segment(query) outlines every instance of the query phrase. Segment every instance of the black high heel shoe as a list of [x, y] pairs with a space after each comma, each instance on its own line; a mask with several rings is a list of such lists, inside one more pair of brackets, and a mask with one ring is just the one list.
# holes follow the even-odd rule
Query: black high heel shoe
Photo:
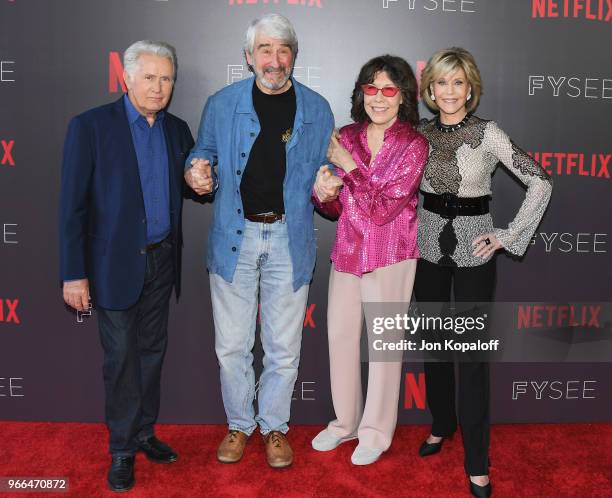
[[426, 439], [421, 445], [419, 449], [419, 454], [421, 457], [425, 457], [433, 455], [437, 453], [441, 450], [443, 443], [445, 439], [443, 436], [439, 443], [428, 443]]
[[478, 485], [469, 480], [470, 488], [471, 495], [477, 498], [489, 498], [492, 494], [492, 487], [490, 481], [487, 485], [483, 486]]

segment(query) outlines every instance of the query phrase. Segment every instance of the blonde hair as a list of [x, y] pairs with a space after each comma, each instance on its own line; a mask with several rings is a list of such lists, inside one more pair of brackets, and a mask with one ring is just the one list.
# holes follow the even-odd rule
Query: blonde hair
[[438, 112], [439, 109], [434, 100], [431, 99], [430, 87], [436, 79], [443, 75], [451, 73], [460, 68], [464, 71], [468, 82], [471, 88], [471, 99], [466, 102], [466, 110], [470, 113], [474, 111], [477, 107], [482, 93], [482, 85], [480, 72], [477, 66], [474, 58], [470, 52], [462, 48], [456, 47], [452, 47], [437, 51], [430, 59], [422, 72], [420, 92], [422, 98], [428, 107], [434, 112]]

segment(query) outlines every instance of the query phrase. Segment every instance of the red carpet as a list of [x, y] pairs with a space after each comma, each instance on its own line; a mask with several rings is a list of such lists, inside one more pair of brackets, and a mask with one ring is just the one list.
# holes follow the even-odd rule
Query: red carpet
[[[231, 465], [217, 463], [215, 458], [216, 448], [226, 431], [223, 426], [160, 425], [157, 431], [158, 437], [172, 445], [180, 454], [179, 462], [169, 465], [152, 464], [140, 453], [137, 458], [135, 488], [124, 496], [163, 497], [345, 497], [374, 497], [469, 496], [466, 478], [463, 472], [461, 439], [458, 435], [445, 445], [440, 454], [424, 459], [418, 457], [417, 448], [429, 429], [424, 426], [403, 426], [398, 428], [393, 445], [376, 464], [365, 467], [354, 467], [349, 460], [356, 442], [347, 443], [330, 453], [320, 453], [310, 449], [310, 440], [321, 428], [313, 426], [293, 426], [289, 436], [297, 458], [290, 469], [276, 470], [267, 467], [260, 436], [251, 438], [242, 462]], [[565, 424], [561, 425], [495, 425], [492, 430], [491, 473], [495, 496], [612, 497], [612, 424]], [[17, 476], [69, 477], [70, 492], [58, 496], [118, 496], [106, 491], [106, 474], [110, 457], [106, 454], [107, 432], [102, 424], [0, 422], [0, 477]], [[19, 494], [13, 496], [47, 496], [51, 494]]]

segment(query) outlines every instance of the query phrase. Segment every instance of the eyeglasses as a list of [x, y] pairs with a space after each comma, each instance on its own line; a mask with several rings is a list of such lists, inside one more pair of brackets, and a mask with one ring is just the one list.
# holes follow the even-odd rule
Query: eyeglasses
[[393, 86], [388, 86], [381, 88], [379, 88], [372, 84], [365, 84], [360, 87], [365, 95], [373, 96], [377, 94], [379, 90], [381, 91], [383, 96], [388, 97], [393, 97], [401, 90], [397, 87]]

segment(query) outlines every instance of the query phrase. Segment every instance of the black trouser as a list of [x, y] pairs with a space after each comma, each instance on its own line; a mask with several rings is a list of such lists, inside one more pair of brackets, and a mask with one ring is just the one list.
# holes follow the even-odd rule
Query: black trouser
[[104, 353], [103, 371], [106, 397], [105, 416], [110, 435], [110, 453], [117, 456], [134, 454], [138, 447], [138, 442], [152, 436], [159, 410], [161, 369], [166, 349], [169, 301], [174, 279], [171, 242], [164, 241], [160, 246], [147, 253], [145, 279], [142, 293], [137, 303], [125, 310], [98, 309], [99, 330]]
[[[488, 475], [488, 457], [490, 421], [489, 366], [486, 362], [458, 362], [459, 380], [459, 421], [463, 438], [465, 457], [465, 470], [470, 475]], [[483, 265], [475, 267], [446, 267], [420, 259], [418, 262], [414, 288], [416, 300], [422, 302], [450, 302], [451, 285], [456, 302], [488, 302], [492, 300], [495, 284], [495, 261], [491, 260]], [[427, 400], [433, 418], [432, 436], [449, 436], [457, 429], [457, 420], [455, 402], [455, 370], [453, 362], [426, 362], [425, 367]]]

